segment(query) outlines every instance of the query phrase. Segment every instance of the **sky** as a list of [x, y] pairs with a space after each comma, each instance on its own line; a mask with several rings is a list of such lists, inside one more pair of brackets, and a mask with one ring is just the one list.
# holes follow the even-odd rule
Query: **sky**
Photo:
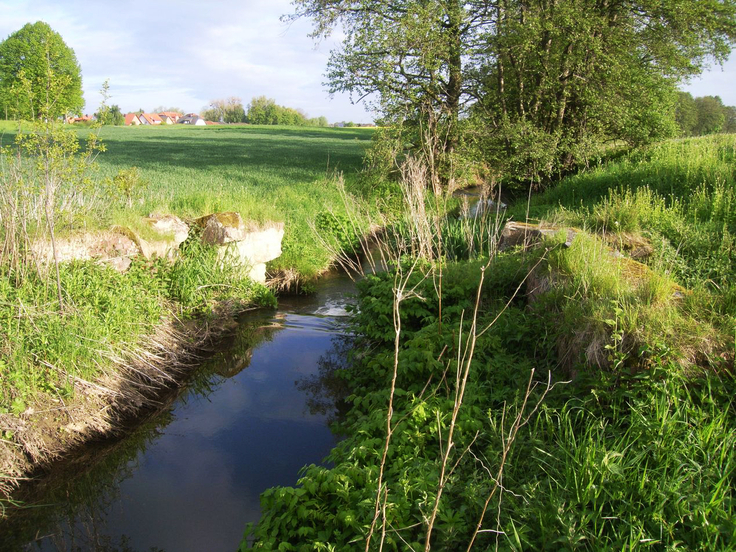
[[27, 24], [41, 20], [49, 24], [74, 51], [81, 67], [86, 104], [85, 113], [93, 113], [99, 105], [101, 84], [109, 78], [111, 96], [108, 105], [118, 104], [122, 111], [151, 110], [159, 106], [180, 108], [187, 112], [200, 112], [211, 100], [236, 96], [246, 105], [253, 97], [263, 95], [275, 99], [278, 104], [303, 110], [311, 117], [325, 116], [330, 121], [371, 122], [374, 117], [362, 104], [352, 105], [347, 95], [329, 96], [323, 83], [329, 52], [337, 43], [333, 38], [317, 45], [309, 36], [312, 24], [305, 19], [289, 24], [280, 22], [280, 16], [293, 12], [288, 0], [30, 0], [0, 0], [0, 41]]
[[[253, 97], [263, 95], [275, 99], [278, 104], [303, 110], [311, 117], [326, 116], [330, 122], [346, 121], [369, 122], [375, 117], [362, 104], [352, 105], [347, 95], [329, 96], [323, 83], [329, 51], [339, 45], [339, 36], [316, 45], [310, 37], [311, 23], [305, 19], [289, 24], [280, 22], [280, 16], [292, 12], [289, 0], [39, 0], [0, 0], [0, 41], [27, 23], [41, 20], [49, 24], [75, 52], [82, 69], [86, 113], [93, 113], [99, 105], [101, 84], [109, 78], [111, 98], [108, 103], [119, 105], [122, 111], [151, 110], [159, 106], [180, 108], [187, 112], [200, 112], [211, 100], [235, 96], [241, 98], [245, 106]], [[735, 53], [723, 67], [716, 66], [682, 87], [694, 96], [719, 95], [726, 105], [736, 105], [736, 57]]]

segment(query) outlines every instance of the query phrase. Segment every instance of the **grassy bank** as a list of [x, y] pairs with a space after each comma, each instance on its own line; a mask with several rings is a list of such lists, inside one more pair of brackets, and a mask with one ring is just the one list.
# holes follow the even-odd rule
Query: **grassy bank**
[[[346, 187], [353, 187], [365, 145], [370, 141], [370, 131], [260, 127], [102, 128], [103, 149], [87, 160], [65, 136], [41, 128], [33, 148], [16, 148], [14, 126], [2, 126], [3, 158], [2, 265], [0, 269], [0, 322], [5, 330], [0, 340], [0, 494], [12, 488], [13, 480], [34, 467], [58, 456], [85, 439], [115, 431], [120, 421], [156, 398], [157, 389], [175, 384], [189, 365], [188, 355], [224, 329], [234, 312], [256, 306], [273, 306], [276, 301], [269, 290], [248, 280], [246, 268], [219, 263], [216, 251], [191, 236], [173, 262], [136, 258], [125, 275], [93, 262], [61, 263], [57, 277], [52, 266], [38, 266], [28, 247], [35, 238], [48, 236], [43, 202], [52, 196], [56, 236], [106, 229], [115, 224], [131, 227], [146, 236], [142, 218], [152, 212], [191, 218], [213, 212], [238, 211], [247, 221], [285, 221], [284, 253], [271, 269], [291, 270], [302, 280], [325, 270], [332, 260], [311, 230], [317, 219], [328, 220], [345, 209], [340, 186], [332, 171], [344, 170]], [[115, 176], [136, 166], [130, 187], [115, 186]], [[88, 129], [73, 129], [82, 139], [88, 139]]]
[[[154, 212], [190, 218], [221, 211], [239, 211], [245, 220], [286, 222], [282, 257], [273, 263], [273, 269], [293, 269], [308, 278], [325, 269], [331, 261], [317, 243], [310, 226], [319, 212], [343, 212], [344, 207], [334, 174], [342, 171], [347, 189], [354, 187], [365, 149], [370, 143], [373, 129], [358, 129], [257, 126], [226, 126], [194, 127], [174, 125], [151, 127], [104, 127], [98, 132], [105, 148], [96, 158], [98, 169], [95, 179], [98, 183], [85, 208], [71, 223], [74, 229], [106, 228], [115, 224], [129, 226], [145, 233], [140, 218]], [[130, 200], [125, 194], [105, 186], [104, 181], [131, 167], [139, 168], [140, 183], [132, 190]], [[15, 133], [13, 126], [5, 123], [2, 144], [12, 143]], [[80, 129], [77, 134], [83, 139], [90, 130]]]
[[[309, 466], [296, 488], [274, 488], [263, 495], [264, 518], [248, 531], [241, 548], [296, 550], [467, 550], [652, 549], [731, 550], [735, 537], [736, 437], [733, 282], [734, 184], [733, 135], [666, 143], [569, 178], [533, 201], [528, 212], [549, 224], [578, 226], [574, 238], [565, 230], [553, 231], [532, 249], [517, 248], [451, 263], [401, 261], [393, 272], [367, 277], [362, 283], [355, 330], [362, 340], [350, 367], [339, 374], [351, 385], [351, 411], [339, 428], [348, 435], [330, 455], [335, 468]], [[525, 218], [526, 204], [509, 209], [509, 217]]]

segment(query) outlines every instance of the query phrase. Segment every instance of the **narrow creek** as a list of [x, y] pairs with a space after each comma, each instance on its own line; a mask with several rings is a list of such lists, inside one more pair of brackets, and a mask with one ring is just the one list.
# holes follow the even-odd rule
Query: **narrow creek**
[[169, 399], [171, 403], [125, 438], [90, 446], [85, 455], [45, 476], [25, 490], [24, 503], [31, 507], [14, 512], [8, 521], [0, 524], [0, 550], [52, 551], [56, 550], [133, 551], [236, 551], [247, 522], [256, 522], [260, 516], [259, 495], [270, 486], [295, 484], [302, 466], [322, 463], [339, 438], [328, 429], [329, 420], [337, 414], [337, 392], [328, 377], [344, 358], [345, 348], [350, 347], [350, 336], [345, 332], [346, 309], [355, 286], [346, 275], [333, 274], [320, 281], [313, 296], [283, 298], [277, 311], [254, 311], [243, 316], [234, 335], [200, 368], [190, 385]]

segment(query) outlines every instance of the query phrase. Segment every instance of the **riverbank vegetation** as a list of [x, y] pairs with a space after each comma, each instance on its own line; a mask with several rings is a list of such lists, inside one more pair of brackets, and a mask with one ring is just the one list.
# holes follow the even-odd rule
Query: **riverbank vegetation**
[[[438, 255], [447, 235], [481, 237], [476, 233], [433, 232], [431, 248], [420, 248], [421, 232], [402, 231], [393, 243], [394, 269], [359, 281], [359, 304], [353, 319], [360, 340], [350, 367], [338, 372], [351, 388], [349, 415], [336, 428], [347, 436], [328, 457], [335, 467], [308, 466], [296, 488], [273, 488], [262, 496], [264, 519], [247, 531], [241, 549], [321, 550], [538, 549], [729, 549], [736, 533], [733, 514], [736, 471], [736, 408], [734, 404], [734, 250], [731, 237], [736, 229], [734, 135], [661, 143], [568, 177], [542, 195], [502, 212], [495, 203], [484, 222], [447, 222], [485, 229], [486, 247], [452, 262]], [[529, 213], [547, 229], [528, 247], [500, 237], [499, 218], [524, 220]], [[430, 228], [445, 218], [427, 211]], [[415, 252], [434, 251], [418, 260]]]
[[[274, 272], [289, 269], [297, 273], [306, 281], [325, 269], [331, 262], [315, 239], [310, 227], [316, 214], [323, 212], [340, 212], [344, 207], [340, 190], [331, 176], [340, 171], [349, 190], [356, 187], [365, 149], [371, 143], [372, 129], [308, 129], [293, 127], [162, 127], [104, 127], [98, 131], [106, 151], [96, 157], [95, 186], [88, 191], [86, 205], [60, 231], [72, 232], [108, 228], [113, 225], [128, 226], [145, 236], [148, 230], [142, 219], [152, 213], [173, 214], [187, 220], [215, 212], [238, 211], [244, 219], [258, 223], [272, 221], [285, 222], [284, 254], [271, 266]], [[121, 171], [127, 171], [137, 167], [137, 180], [128, 192], [116, 191], [111, 182]], [[2, 144], [12, 145], [18, 124], [5, 123]], [[79, 130], [82, 140], [89, 136], [90, 130]]]
[[0, 340], [0, 427], [3, 443], [0, 459], [1, 490], [6, 493], [26, 470], [53, 458], [89, 436], [116, 431], [117, 423], [155, 397], [157, 388], [175, 385], [181, 371], [191, 364], [190, 355], [229, 326], [233, 314], [245, 308], [275, 305], [273, 293], [248, 279], [246, 267], [222, 262], [214, 248], [200, 243], [194, 232], [173, 260], [134, 258], [126, 274], [92, 261], [61, 263], [41, 260], [33, 246], [41, 240], [54, 246], [55, 240], [104, 231], [115, 225], [130, 228], [147, 239], [151, 232], [142, 219], [150, 213], [177, 214], [188, 220], [213, 212], [236, 211], [255, 224], [285, 220], [284, 260], [271, 268], [276, 273], [288, 268], [296, 275], [290, 282], [310, 279], [329, 265], [330, 259], [320, 247], [311, 229], [315, 212], [325, 216], [343, 207], [342, 189], [326, 176], [333, 170], [343, 169], [349, 186], [370, 136], [365, 131], [309, 130], [290, 128], [184, 129], [69, 129], [51, 121], [3, 126], [0, 280], [0, 319], [6, 330]]

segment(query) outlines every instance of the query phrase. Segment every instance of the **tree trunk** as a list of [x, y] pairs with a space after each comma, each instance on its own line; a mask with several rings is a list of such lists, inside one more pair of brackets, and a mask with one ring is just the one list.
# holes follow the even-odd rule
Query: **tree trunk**
[[448, 35], [450, 47], [449, 49], [448, 70], [449, 75], [445, 108], [449, 117], [448, 137], [445, 147], [445, 153], [452, 153], [456, 150], [458, 142], [458, 122], [463, 83], [462, 72], [462, 43], [461, 28], [464, 10], [460, 1], [453, 1], [448, 8]]

